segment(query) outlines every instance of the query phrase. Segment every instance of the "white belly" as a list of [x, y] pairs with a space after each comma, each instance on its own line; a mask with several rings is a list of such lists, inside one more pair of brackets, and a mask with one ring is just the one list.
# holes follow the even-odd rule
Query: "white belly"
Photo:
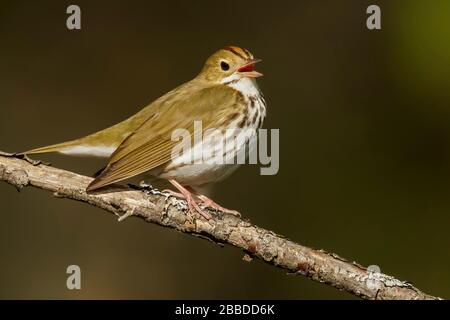
[[[184, 185], [195, 186], [199, 186], [210, 183], [223, 180], [240, 166], [244, 162], [248, 155], [256, 146], [257, 129], [260, 127], [265, 116], [265, 102], [262, 96], [259, 92], [254, 81], [246, 78], [234, 84], [236, 89], [242, 92], [248, 103], [248, 110], [246, 126], [247, 130], [240, 129], [238, 125], [242, 118], [236, 120], [228, 126], [228, 129], [224, 135], [222, 132], [218, 134], [219, 139], [214, 140], [214, 132], [209, 136], [203, 138], [202, 142], [196, 145], [187, 152], [174, 159], [164, 167], [158, 176], [165, 179], [174, 179]], [[216, 155], [220, 154], [222, 157], [211, 159], [211, 154]], [[235, 137], [235, 143], [228, 143], [231, 137]], [[230, 160], [234, 160], [231, 165]]]
[[[256, 130], [249, 130], [236, 135], [235, 143], [229, 144], [226, 136], [219, 143], [221, 144], [220, 151], [215, 153], [216, 157], [210, 157], [214, 154], [212, 150], [218, 151], [217, 146], [205, 141], [201, 146], [197, 145], [192, 149], [181, 157], [177, 158], [172, 161], [163, 169], [163, 173], [159, 175], [161, 178], [170, 179], [172, 178], [185, 185], [198, 186], [222, 180], [227, 177], [246, 161], [248, 155], [256, 146]], [[188, 160], [195, 159], [192, 161]]]

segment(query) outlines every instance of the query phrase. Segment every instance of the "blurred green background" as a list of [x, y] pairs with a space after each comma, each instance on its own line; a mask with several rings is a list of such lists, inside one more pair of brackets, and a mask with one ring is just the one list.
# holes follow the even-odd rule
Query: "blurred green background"
[[[268, 115], [265, 128], [280, 128], [280, 172], [274, 176], [260, 176], [258, 166], [245, 166], [217, 187], [215, 199], [225, 206], [237, 209], [253, 222], [307, 245], [328, 250], [365, 265], [378, 265], [383, 272], [411, 282], [430, 294], [450, 298], [450, 1], [315, 1], [152, 1], [1, 1], [0, 9], [0, 151], [20, 151], [82, 136], [121, 121], [164, 93], [196, 75], [207, 56], [222, 46], [232, 44], [245, 47], [264, 60], [258, 68], [266, 75], [258, 81], [268, 101]], [[210, 243], [134, 219], [118, 223], [114, 217], [88, 205], [54, 198], [48, 193], [29, 188], [20, 192], [0, 182], [0, 298], [131, 298], [186, 299], [190, 298], [347, 299], [352, 296], [301, 277], [288, 276], [282, 271], [257, 261], [242, 262], [243, 253], [231, 247], [220, 248]], [[101, 167], [106, 160], [75, 158], [53, 155], [40, 157], [58, 167], [89, 175]], [[82, 9], [82, 31], [69, 31], [66, 27], [66, 6], [77, 3]], [[382, 12], [382, 31], [369, 31], [366, 27], [366, 7], [371, 4], [380, 4]], [[82, 271], [82, 291], [66, 290], [66, 266], [78, 264]]]

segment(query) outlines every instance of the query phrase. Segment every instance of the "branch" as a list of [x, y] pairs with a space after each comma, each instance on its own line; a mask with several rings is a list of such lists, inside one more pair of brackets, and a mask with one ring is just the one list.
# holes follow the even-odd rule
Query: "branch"
[[270, 231], [258, 227], [237, 217], [219, 212], [209, 211], [213, 217], [209, 222], [202, 218], [195, 218], [188, 215], [186, 202], [175, 198], [151, 188], [139, 189], [121, 186], [113, 186], [106, 188], [101, 192], [87, 194], [85, 190], [92, 178], [59, 169], [6, 154], [0, 152], [0, 179], [14, 186], [19, 190], [28, 185], [53, 192], [56, 196], [81, 201], [103, 209], [118, 216], [120, 221], [129, 216], [135, 216], [150, 222], [185, 233], [211, 240], [219, 244], [229, 244], [245, 251], [244, 260], [248, 261], [255, 257], [267, 263], [288, 271], [288, 273], [302, 275], [316, 281], [324, 283], [362, 298], [369, 299], [440, 299], [424, 293], [410, 284], [387, 275], [369, 270], [354, 262], [349, 262], [334, 254], [300, 245]]

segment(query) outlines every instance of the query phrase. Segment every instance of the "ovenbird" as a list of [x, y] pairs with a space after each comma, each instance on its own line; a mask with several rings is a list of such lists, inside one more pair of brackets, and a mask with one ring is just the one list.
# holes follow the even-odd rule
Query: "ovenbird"
[[[256, 62], [260, 62], [248, 50], [234, 46], [229, 46], [217, 51], [209, 57], [200, 73], [193, 79], [162, 96], [131, 117], [111, 127], [78, 139], [28, 151], [23, 154], [33, 154], [55, 152], [72, 155], [85, 155], [110, 157], [107, 165], [101, 172], [87, 187], [87, 191], [92, 191], [119, 181], [144, 173], [166, 179], [181, 192], [171, 192], [174, 196], [185, 198], [191, 211], [197, 212], [209, 220], [210, 215], [199, 207], [199, 204], [226, 212], [238, 214], [237, 211], [225, 209], [198, 191], [202, 188], [223, 179], [237, 168], [238, 164], [181, 161], [182, 155], [178, 158], [172, 156], [172, 150], [177, 142], [170, 138], [175, 129], [186, 129], [192, 136], [194, 121], [201, 121], [203, 134], [209, 128], [215, 128], [220, 131], [231, 129], [257, 129], [261, 127], [266, 111], [265, 101], [254, 79], [263, 75], [253, 69]], [[249, 143], [246, 139], [244, 144], [239, 144], [232, 148], [225, 148], [227, 156], [236, 154]], [[207, 146], [204, 139], [198, 143], [205, 148], [211, 148], [211, 141]]]

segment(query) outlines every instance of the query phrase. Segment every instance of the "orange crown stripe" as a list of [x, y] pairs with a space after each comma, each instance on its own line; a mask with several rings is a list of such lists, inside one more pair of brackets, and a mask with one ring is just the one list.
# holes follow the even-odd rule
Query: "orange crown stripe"
[[224, 48], [224, 49], [229, 51], [237, 55], [241, 58], [245, 60], [247, 60], [251, 58], [251, 55], [248, 50], [235, 46], [228, 46]]

